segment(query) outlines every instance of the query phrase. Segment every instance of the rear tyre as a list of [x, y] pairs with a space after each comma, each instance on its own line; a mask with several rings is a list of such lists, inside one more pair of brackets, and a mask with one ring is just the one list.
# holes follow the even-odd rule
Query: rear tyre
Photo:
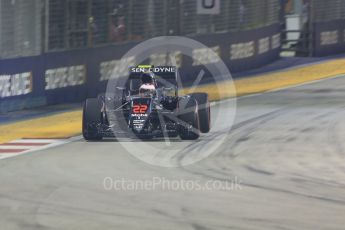
[[200, 136], [200, 128], [199, 121], [198, 108], [198, 104], [196, 100], [193, 98], [188, 96], [180, 99], [179, 104], [179, 108], [178, 117], [181, 122], [179, 126], [179, 135], [182, 140], [195, 140], [199, 138]]
[[204, 93], [194, 93], [190, 95], [193, 98], [198, 102], [198, 109], [200, 125], [200, 131], [203, 133], [207, 133], [210, 131], [211, 127], [211, 113], [209, 101], [208, 96], [208, 94]]
[[85, 103], [84, 104], [83, 110], [82, 129], [83, 136], [85, 140], [92, 141], [101, 140], [103, 136], [99, 134], [97, 129], [97, 125], [102, 123], [101, 122], [101, 113], [102, 103], [97, 98], [93, 98], [91, 99], [87, 99]]

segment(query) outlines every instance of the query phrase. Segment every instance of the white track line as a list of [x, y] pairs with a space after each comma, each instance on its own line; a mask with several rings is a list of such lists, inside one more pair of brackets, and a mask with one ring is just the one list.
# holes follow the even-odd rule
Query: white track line
[[[21, 146], [17, 145], [19, 146], [7, 145], [5, 144], [7, 143], [0, 145], [0, 150], [8, 149], [12, 150], [21, 149], [29, 149], [33, 147], [31, 146], [23, 146], [19, 145]], [[37, 147], [36, 145], [35, 147]]]
[[8, 142], [11, 143], [49, 143], [47, 144], [51, 143], [58, 142], [62, 140], [65, 140], [63, 139], [18, 139], [20, 140], [15, 140]]

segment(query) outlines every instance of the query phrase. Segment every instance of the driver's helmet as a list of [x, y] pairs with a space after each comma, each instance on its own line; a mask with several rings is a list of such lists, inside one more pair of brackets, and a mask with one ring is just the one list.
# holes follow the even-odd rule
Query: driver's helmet
[[154, 77], [153, 73], [143, 73], [141, 77], [142, 84], [139, 89], [139, 94], [143, 96], [148, 96], [146, 95], [154, 94], [156, 90], [155, 84]]
[[154, 84], [154, 77], [152, 73], [146, 72], [142, 74], [141, 78], [142, 84]]

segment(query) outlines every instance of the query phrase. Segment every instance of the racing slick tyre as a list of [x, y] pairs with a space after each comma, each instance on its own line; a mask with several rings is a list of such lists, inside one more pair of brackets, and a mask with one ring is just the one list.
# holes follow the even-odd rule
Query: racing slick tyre
[[199, 138], [200, 134], [199, 116], [198, 113], [198, 105], [197, 101], [193, 98], [189, 96], [185, 97], [183, 97], [179, 102], [179, 106], [178, 117], [182, 124], [179, 125], [179, 135], [182, 140], [195, 140]]
[[96, 126], [97, 124], [101, 124], [101, 113], [102, 103], [97, 98], [93, 98], [91, 99], [87, 99], [84, 105], [83, 109], [82, 130], [83, 135], [84, 139], [90, 141], [101, 140], [102, 136], [99, 134]]
[[209, 101], [207, 93], [194, 93], [190, 95], [193, 98], [198, 102], [198, 110], [200, 125], [200, 131], [203, 133], [207, 133], [210, 131], [211, 127], [211, 113]]

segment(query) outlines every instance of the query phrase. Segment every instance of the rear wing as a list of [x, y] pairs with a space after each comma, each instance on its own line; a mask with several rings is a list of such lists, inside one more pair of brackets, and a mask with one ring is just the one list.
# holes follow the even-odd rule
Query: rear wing
[[157, 77], [170, 82], [177, 82], [177, 68], [174, 66], [160, 66], [156, 67], [149, 65], [138, 65], [140, 66], [130, 68], [130, 72], [129, 79], [141, 79], [143, 73], [152, 73]]

